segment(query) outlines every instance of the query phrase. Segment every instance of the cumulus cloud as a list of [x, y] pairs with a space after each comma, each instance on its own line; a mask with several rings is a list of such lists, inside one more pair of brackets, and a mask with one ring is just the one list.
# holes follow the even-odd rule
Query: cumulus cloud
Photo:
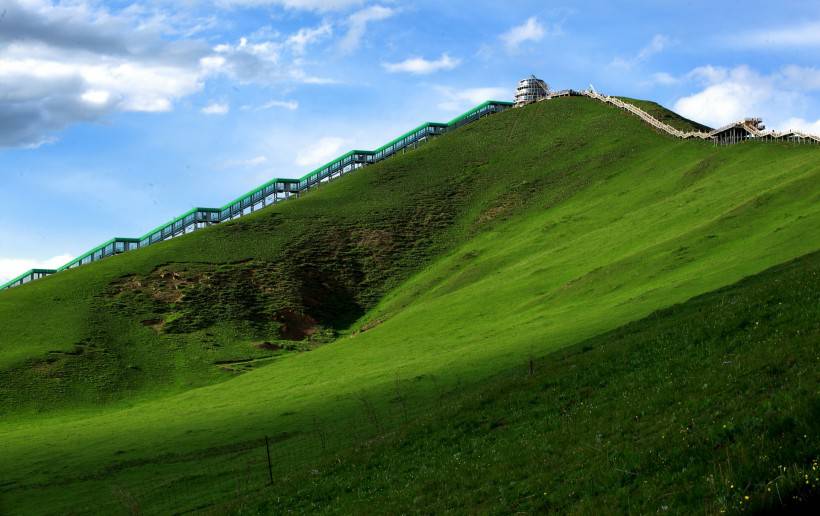
[[358, 11], [349, 16], [347, 20], [347, 32], [339, 44], [341, 50], [345, 53], [350, 53], [357, 49], [360, 45], [370, 23], [384, 20], [396, 15], [396, 10], [392, 8], [379, 5], [374, 5]]
[[296, 160], [297, 165], [304, 167], [315, 167], [320, 166], [341, 155], [343, 147], [350, 143], [346, 139], [338, 137], [324, 137], [298, 153]]
[[681, 81], [691, 81], [701, 89], [697, 92], [679, 99], [674, 105], [674, 109], [682, 115], [712, 126], [717, 127], [748, 117], [762, 117], [769, 127], [781, 130], [796, 129], [817, 132], [819, 122], [812, 122], [803, 115], [809, 102], [805, 94], [820, 87], [820, 71], [813, 68], [789, 66], [770, 74], [763, 74], [747, 66], [731, 68], [704, 66], [693, 70], [681, 77]]
[[0, 131], [0, 147], [17, 146], [37, 146], [52, 140], [53, 133], [76, 121], [93, 121], [113, 111], [161, 112], [169, 110], [175, 100], [201, 90], [202, 81], [197, 61], [208, 49], [207, 44], [190, 41], [164, 41], [161, 31], [150, 25], [134, 30], [139, 25], [132, 11], [116, 14], [79, 2], [53, 4], [42, 0], [9, 0], [3, 4], [6, 13], [0, 34]]
[[733, 76], [724, 81], [710, 85], [698, 93], [679, 99], [675, 104], [674, 109], [684, 116], [715, 127], [750, 116], [772, 96], [770, 84], [750, 83], [747, 79], [754, 75], [745, 69], [740, 69], [733, 72]]
[[530, 42], [538, 42], [542, 40], [548, 32], [547, 28], [539, 21], [537, 17], [529, 17], [523, 24], [512, 28], [500, 37], [502, 41], [508, 50], [517, 50], [523, 43]]
[[212, 72], [220, 72], [228, 75], [242, 83], [259, 82], [267, 82], [281, 80], [284, 76], [285, 72], [280, 65], [280, 60], [282, 45], [272, 41], [250, 42], [247, 37], [242, 37], [235, 44], [227, 43], [221, 44], [214, 47], [214, 54], [201, 59], [202, 66]]
[[413, 57], [397, 63], [383, 63], [383, 67], [390, 73], [407, 73], [419, 75], [431, 74], [438, 71], [447, 70], [451, 70], [460, 65], [461, 60], [452, 58], [444, 52], [438, 60], [429, 60], [419, 57]]
[[37, 146], [50, 139], [49, 134], [77, 121], [94, 120], [112, 111], [159, 112], [168, 111], [176, 99], [200, 91], [202, 84], [195, 70], [186, 70], [178, 66], [156, 65], [116, 60], [105, 62], [83, 61], [75, 58], [72, 62], [59, 52], [32, 58], [12, 55], [8, 50], [0, 58], [0, 95], [4, 100], [0, 109], [0, 146]]
[[488, 100], [501, 100], [510, 96], [512, 92], [511, 88], [507, 87], [484, 87], [463, 89], [439, 86], [435, 89], [440, 95], [442, 99], [437, 106], [444, 111], [457, 112], [463, 111]]
[[20, 258], [6, 258], [0, 257], [0, 284], [3, 284], [32, 269], [55, 269], [64, 265], [74, 258], [71, 254], [62, 254], [57, 256], [43, 260]]
[[[301, 29], [293, 35], [261, 34], [214, 46], [203, 39], [186, 39], [212, 22], [152, 9], [151, 4], [134, 4], [114, 12], [98, 2], [55, 2], [47, 0], [5, 0], [0, 3], [5, 13], [0, 34], [0, 147], [34, 147], [54, 141], [59, 131], [74, 123], [97, 121], [114, 112], [163, 112], [171, 110], [180, 99], [201, 92], [206, 82], [219, 75], [246, 84], [252, 83], [268, 85], [283, 82], [328, 84], [332, 80], [311, 75], [303, 69], [302, 56], [307, 48], [331, 34], [330, 24]], [[318, 10], [333, 7], [328, 4], [306, 2], [302, 7]], [[215, 106], [204, 111], [210, 115], [228, 111]], [[298, 2], [294, 2], [283, 6], [297, 8]]]
[[204, 73], [208, 75], [224, 75], [242, 84], [260, 84], [269, 85], [285, 82], [293, 82], [305, 84], [332, 84], [335, 80], [309, 75], [303, 68], [303, 61], [299, 59], [291, 59], [286, 50], [295, 44], [297, 54], [305, 51], [301, 43], [309, 44], [304, 37], [300, 37], [298, 43], [288, 42], [291, 40], [279, 41], [267, 40], [253, 41], [247, 37], [241, 37], [237, 42], [220, 44], [215, 46], [212, 53], [200, 59], [200, 64]]

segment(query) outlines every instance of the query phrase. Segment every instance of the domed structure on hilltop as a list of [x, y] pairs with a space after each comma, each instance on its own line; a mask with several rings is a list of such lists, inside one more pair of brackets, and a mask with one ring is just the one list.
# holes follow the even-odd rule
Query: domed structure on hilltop
[[530, 77], [519, 81], [516, 91], [515, 98], [515, 105], [518, 107], [541, 100], [549, 95], [549, 87], [546, 82], [532, 75]]

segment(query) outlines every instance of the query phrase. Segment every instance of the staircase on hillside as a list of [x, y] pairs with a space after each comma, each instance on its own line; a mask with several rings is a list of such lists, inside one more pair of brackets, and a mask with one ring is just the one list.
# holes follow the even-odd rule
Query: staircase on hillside
[[767, 131], [759, 118], [748, 118], [709, 132], [697, 131], [682, 131], [663, 122], [636, 106], [617, 98], [601, 94], [592, 87], [583, 91], [571, 90], [551, 91], [544, 80], [532, 76], [519, 82], [516, 92], [515, 104], [509, 102], [487, 101], [446, 123], [426, 123], [373, 151], [353, 150], [298, 179], [288, 178], [276, 178], [220, 208], [195, 208], [139, 238], [115, 238], [81, 255], [57, 270], [34, 269], [30, 270], [0, 286], [0, 290], [19, 286], [64, 270], [81, 266], [122, 253], [141, 248], [216, 224], [246, 215], [270, 205], [296, 197], [304, 192], [355, 170], [416, 148], [422, 142], [506, 109], [568, 96], [584, 96], [629, 112], [657, 130], [676, 138], [709, 140], [718, 145], [729, 145], [752, 140], [820, 144], [820, 137], [797, 131], [778, 132]]
[[[717, 145], [730, 145], [747, 141], [776, 141], [806, 144], [820, 144], [820, 136], [812, 135], [798, 130], [780, 131], [766, 131], [761, 119], [757, 118], [749, 118], [728, 124], [720, 128], [708, 132], [700, 131], [681, 131], [659, 120], [639, 107], [615, 97], [599, 93], [591, 86], [586, 90], [571, 90], [549, 91], [544, 95], [529, 102], [516, 103], [516, 108], [528, 103], [546, 101], [560, 97], [573, 96], [584, 96], [616, 107], [629, 112], [657, 130], [674, 137], [682, 139], [696, 139], [713, 141]], [[543, 84], [547, 84], [533, 76], [527, 81], [538, 81]]]

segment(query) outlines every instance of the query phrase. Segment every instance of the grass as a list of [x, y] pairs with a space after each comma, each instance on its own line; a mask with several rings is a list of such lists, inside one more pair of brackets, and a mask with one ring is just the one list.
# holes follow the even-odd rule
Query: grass
[[[391, 430], [393, 423], [376, 416], [395, 406], [396, 388], [413, 393], [400, 405], [409, 420], [436, 407], [440, 393], [479, 383], [528, 359], [560, 350], [820, 248], [820, 148], [776, 144], [749, 144], [726, 148], [665, 138], [620, 111], [583, 98], [568, 98], [496, 115], [432, 142], [420, 149], [353, 174], [307, 195], [240, 220], [54, 276], [0, 295], [0, 456], [0, 500], [20, 513], [111, 512], [136, 501], [147, 512], [181, 511], [234, 499], [259, 483], [260, 437], [273, 436], [272, 451], [279, 467], [299, 469], [317, 448], [335, 454]], [[269, 364], [230, 371], [215, 362]], [[293, 350], [259, 348], [262, 343], [298, 347]]]
[[[248, 512], [311, 512], [359, 514], [377, 506], [382, 513], [596, 513], [604, 506], [609, 513], [702, 513], [782, 511], [820, 507], [820, 354], [820, 254], [813, 254], [598, 336], [506, 371], [475, 385], [464, 385], [443, 393], [435, 410], [406, 425], [397, 400], [380, 416], [393, 420], [391, 432], [383, 432], [342, 453], [320, 456], [288, 470], [277, 469], [273, 486], [247, 492], [231, 503]], [[402, 386], [399, 392], [408, 397], [412, 387]]]

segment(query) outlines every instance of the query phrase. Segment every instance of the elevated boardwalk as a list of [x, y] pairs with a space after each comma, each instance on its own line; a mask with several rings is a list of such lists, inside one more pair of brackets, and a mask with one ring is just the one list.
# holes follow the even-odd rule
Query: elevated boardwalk
[[708, 132], [698, 131], [682, 131], [661, 121], [635, 105], [618, 98], [600, 94], [591, 87], [587, 90], [564, 90], [553, 92], [538, 102], [569, 96], [584, 96], [611, 105], [628, 112], [636, 116], [649, 125], [657, 130], [675, 138], [707, 140], [712, 141], [718, 145], [732, 145], [746, 141], [787, 142], [805, 144], [820, 144], [820, 136], [810, 134], [796, 130], [782, 131], [765, 131], [760, 118], [748, 118], [728, 124], [720, 128]]
[[[427, 122], [372, 151], [353, 150], [299, 178], [275, 178], [219, 208], [195, 208], [137, 238], [114, 238], [83, 254], [56, 270], [37, 269], [31, 270], [0, 286], [0, 290], [15, 287], [69, 269], [85, 265], [118, 254], [145, 247], [213, 225], [247, 215], [265, 207], [298, 196], [310, 189], [362, 167], [373, 164], [414, 148], [428, 140], [485, 117], [514, 107], [513, 102], [487, 101], [446, 123]], [[796, 131], [777, 132], [764, 130], [760, 119], [751, 118], [732, 123], [709, 132], [697, 131], [681, 131], [659, 120], [641, 108], [617, 98], [601, 94], [591, 88], [582, 91], [570, 89], [552, 92], [537, 102], [549, 101], [563, 97], [582, 96], [610, 105], [634, 115], [653, 128], [672, 137], [687, 140], [711, 141], [718, 145], [729, 145], [749, 141], [774, 141], [811, 144], [820, 144], [820, 137]]]
[[513, 107], [513, 102], [487, 101], [471, 109], [448, 122], [427, 122], [405, 133], [374, 150], [353, 150], [297, 179], [291, 178], [275, 178], [219, 208], [196, 207], [137, 238], [114, 238], [77, 257], [55, 270], [39, 269], [30, 270], [0, 286], [0, 290], [16, 287], [53, 274], [84, 265], [118, 254], [142, 248], [216, 224], [244, 216], [273, 204], [296, 197], [320, 184], [337, 178], [359, 168], [376, 163], [415, 148], [432, 138], [454, 130], [490, 115], [504, 111]]

